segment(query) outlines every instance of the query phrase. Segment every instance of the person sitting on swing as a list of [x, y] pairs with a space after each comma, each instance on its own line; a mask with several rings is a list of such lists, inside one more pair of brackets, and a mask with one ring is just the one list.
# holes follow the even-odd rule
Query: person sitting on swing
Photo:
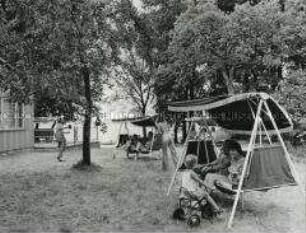
[[231, 151], [234, 150], [240, 155], [244, 157], [245, 157], [245, 152], [243, 152], [240, 144], [235, 140], [231, 139], [227, 139], [224, 143], [222, 148], [221, 157], [212, 162], [208, 164], [202, 165], [195, 168], [195, 172], [199, 173], [201, 178], [204, 180], [207, 174], [210, 173], [216, 173], [220, 172], [222, 174], [226, 176], [228, 175], [228, 170], [232, 163]]

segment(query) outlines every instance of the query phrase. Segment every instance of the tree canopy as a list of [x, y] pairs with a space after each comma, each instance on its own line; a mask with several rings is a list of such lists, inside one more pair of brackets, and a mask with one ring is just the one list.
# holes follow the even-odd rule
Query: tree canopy
[[115, 21], [111, 19], [114, 11], [115, 1], [58, 0], [50, 1], [37, 0], [1, 1], [1, 45], [0, 58], [5, 64], [1, 70], [1, 86], [10, 91], [11, 95], [20, 100], [33, 95], [38, 99], [44, 100], [46, 96], [59, 102], [57, 106], [69, 105], [68, 110], [77, 111], [84, 117], [83, 152], [83, 163], [90, 165], [90, 135], [91, 119], [94, 108], [94, 102], [100, 100], [103, 89], [103, 84], [107, 82], [106, 75], [109, 67], [118, 53], [115, 41], [115, 37], [119, 35], [115, 27]]

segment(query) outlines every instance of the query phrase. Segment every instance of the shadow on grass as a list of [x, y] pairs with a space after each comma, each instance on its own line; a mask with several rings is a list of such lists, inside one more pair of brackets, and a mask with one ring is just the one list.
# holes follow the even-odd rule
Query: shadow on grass
[[82, 160], [73, 165], [71, 169], [78, 171], [93, 172], [98, 172], [102, 171], [103, 168], [99, 165], [92, 163], [89, 165], [85, 164]]
[[145, 162], [154, 161], [160, 160], [158, 158], [151, 156], [140, 156], [137, 160]]

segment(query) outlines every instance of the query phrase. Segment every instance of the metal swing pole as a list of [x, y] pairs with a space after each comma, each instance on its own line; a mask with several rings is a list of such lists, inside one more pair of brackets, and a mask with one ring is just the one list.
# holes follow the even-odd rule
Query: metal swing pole
[[152, 141], [150, 147], [150, 156], [153, 150], [154, 141], [155, 137], [156, 130], [154, 128], [153, 132]]
[[[152, 153], [154, 144], [156, 129], [156, 127], [154, 127], [153, 131], [153, 135], [152, 140], [150, 147], [150, 156]], [[156, 126], [156, 121], [154, 121], [155, 126]]]
[[241, 177], [239, 181], [238, 187], [235, 199], [231, 213], [227, 226], [229, 228], [233, 227], [232, 226], [233, 221], [237, 206], [240, 195], [247, 168], [247, 167], [251, 153], [252, 152], [255, 141], [259, 123], [260, 119], [260, 115], [263, 103], [263, 99], [260, 99], [259, 105], [258, 106], [254, 124], [247, 152], [245, 161], [244, 163], [242, 172]]
[[201, 142], [199, 138], [196, 139], [197, 143], [197, 165], [199, 161], [200, 144]]
[[[217, 146], [215, 142], [215, 140], [213, 136], [212, 132], [209, 127], [206, 121], [204, 121], [205, 126], [207, 130], [207, 134], [208, 133], [210, 138], [211, 138], [213, 146], [214, 146], [214, 150], [216, 154], [216, 157], [219, 158], [220, 154], [221, 151], [217, 148]], [[203, 112], [204, 114], [204, 111]]]
[[[266, 128], [264, 123], [261, 117], [260, 118], [260, 123], [262, 126], [265, 132], [265, 134], [268, 138], [270, 145], [271, 145], [273, 144], [270, 137], [269, 133]], [[253, 118], [254, 120], [255, 118], [255, 114], [253, 109], [249, 101], [247, 101], [248, 104], [251, 110], [251, 111]], [[267, 114], [264, 110], [263, 112]]]
[[260, 122], [264, 130], [266, 135], [268, 138], [270, 145], [272, 145], [273, 144], [271, 139], [269, 133], [266, 128], [263, 121], [262, 122], [262, 118], [260, 118]]
[[208, 165], [210, 161], [209, 160], [208, 149], [207, 142], [206, 144], [207, 140], [204, 140], [205, 154], [207, 163]]
[[194, 123], [193, 121], [190, 125], [189, 129], [183, 149], [180, 157], [177, 163], [176, 169], [171, 181], [171, 182], [168, 188], [167, 195], [168, 197], [169, 195], [171, 190], [177, 174], [179, 167], [180, 169], [181, 164], [184, 159], [186, 155], [187, 148], [190, 135], [191, 130], [194, 124]]

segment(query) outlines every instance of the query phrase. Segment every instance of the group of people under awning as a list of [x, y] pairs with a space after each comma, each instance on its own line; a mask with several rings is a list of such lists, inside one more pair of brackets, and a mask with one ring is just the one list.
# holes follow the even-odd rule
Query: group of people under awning
[[135, 135], [129, 136], [126, 142], [123, 146], [123, 150], [124, 148], [126, 151], [127, 158], [130, 158], [130, 154], [135, 154], [135, 159], [138, 159], [140, 153], [143, 154], [147, 154], [150, 152], [151, 148], [153, 145], [154, 136], [152, 131], [149, 131], [147, 137], [145, 138], [140, 138], [139, 135]]

